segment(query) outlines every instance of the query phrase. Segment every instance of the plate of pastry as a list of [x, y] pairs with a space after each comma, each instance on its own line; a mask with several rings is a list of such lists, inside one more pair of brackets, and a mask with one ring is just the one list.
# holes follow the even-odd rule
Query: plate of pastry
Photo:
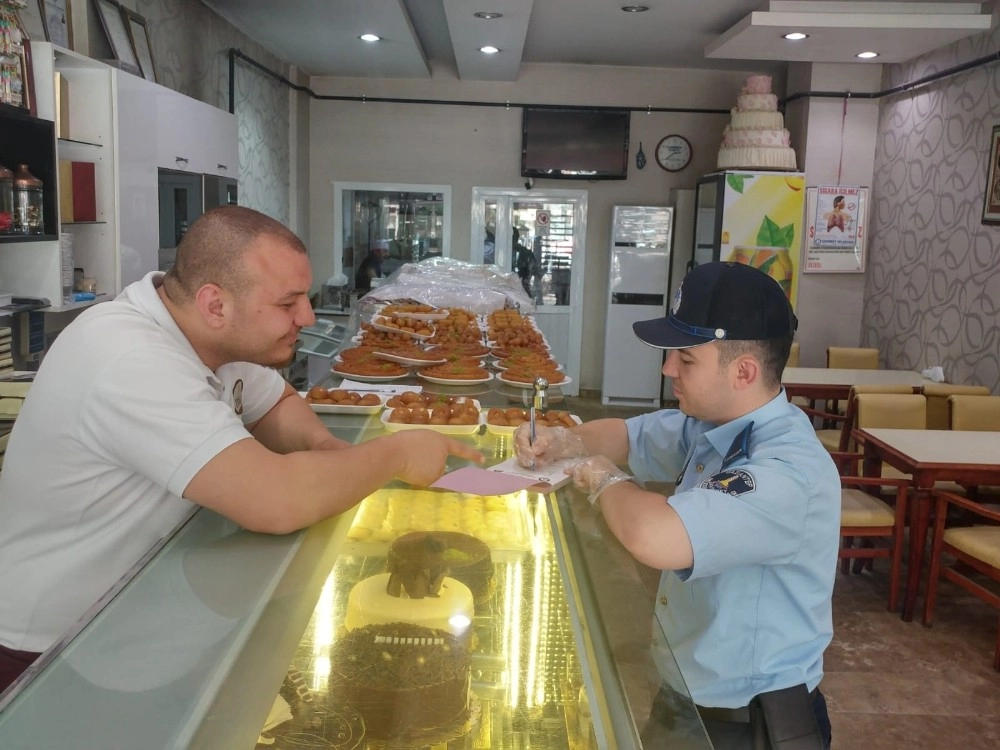
[[437, 403], [430, 405], [419, 404], [408, 407], [398, 407], [385, 410], [380, 417], [383, 427], [390, 432], [411, 429], [430, 429], [444, 434], [457, 435], [471, 435], [477, 432], [481, 424], [482, 416], [478, 401], [473, 399], [455, 402], [451, 404]]
[[333, 365], [332, 372], [348, 378], [362, 382], [388, 382], [406, 377], [410, 374], [408, 370], [397, 363], [382, 361], [364, 361], [360, 362], [343, 362]]
[[[492, 407], [486, 412], [485, 421], [487, 432], [499, 435], [511, 435], [519, 425], [530, 421], [529, 410], [515, 407]], [[583, 423], [579, 417], [562, 410], [549, 410], [543, 413], [536, 414], [536, 426], [553, 427], [571, 427]]]
[[337, 388], [329, 389], [315, 386], [307, 392], [300, 391], [299, 395], [305, 398], [314, 412], [324, 414], [346, 414], [367, 415], [379, 412], [383, 407], [388, 396], [375, 393], [362, 393]]

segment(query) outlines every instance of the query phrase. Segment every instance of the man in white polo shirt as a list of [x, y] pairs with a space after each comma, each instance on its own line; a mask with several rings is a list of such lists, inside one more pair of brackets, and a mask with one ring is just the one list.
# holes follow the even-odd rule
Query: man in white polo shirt
[[44, 360], [12, 432], [0, 481], [0, 692], [81, 617], [144, 553], [200, 504], [254, 531], [288, 533], [345, 510], [393, 478], [425, 486], [442, 474], [448, 454], [480, 462], [483, 457], [469, 446], [430, 431], [404, 431], [354, 447], [333, 437], [289, 384], [273, 368], [291, 361], [300, 329], [315, 322], [308, 298], [312, 271], [303, 243], [283, 225], [251, 209], [227, 205], [210, 211], [193, 223], [178, 248], [176, 264], [166, 275], [154, 272], [126, 288], [118, 298], [86, 311], [59, 335]]

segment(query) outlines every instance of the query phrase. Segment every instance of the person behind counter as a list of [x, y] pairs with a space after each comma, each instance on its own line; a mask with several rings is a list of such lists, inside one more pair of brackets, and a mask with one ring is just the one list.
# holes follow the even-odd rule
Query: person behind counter
[[[670, 378], [680, 406], [624, 420], [603, 419], [572, 428], [539, 428], [533, 444], [523, 429], [514, 434], [518, 460], [526, 464], [573, 456], [585, 457], [569, 470], [576, 483], [600, 509], [610, 529], [639, 562], [663, 570], [654, 611], [715, 748], [829, 748], [830, 730], [825, 700], [817, 687], [823, 675], [823, 654], [832, 637], [832, 594], [839, 541], [840, 483], [837, 469], [802, 411], [788, 401], [779, 383], [797, 323], [780, 285], [748, 265], [716, 262], [699, 265], [684, 278], [667, 317], [634, 323], [635, 335], [647, 345], [668, 350], [662, 373]], [[665, 747], [660, 730], [683, 699], [664, 684], [643, 735], [643, 747]], [[676, 483], [670, 498], [642, 489], [643, 481]], [[772, 744], [754, 744], [764, 726]], [[802, 743], [789, 746], [777, 742], [793, 737]]]
[[355, 276], [355, 288], [360, 291], [365, 292], [369, 291], [372, 287], [372, 278], [381, 278], [382, 274], [382, 263], [388, 256], [389, 252], [387, 247], [379, 245], [371, 249], [359, 266]]
[[14, 427], [0, 478], [0, 691], [76, 622], [154, 543], [175, 528], [196, 505], [207, 507], [252, 531], [286, 534], [346, 510], [393, 478], [424, 486], [440, 477], [449, 454], [480, 462], [483, 457], [469, 446], [426, 430], [400, 432], [355, 446], [334, 438], [276, 369], [293, 359], [299, 331], [315, 321], [308, 299], [311, 282], [310, 263], [303, 243], [282, 224], [245, 207], [225, 206], [210, 210], [192, 224], [179, 246], [175, 266], [165, 275], [156, 271], [127, 287], [116, 299], [85, 311], [58, 336], [42, 363]]

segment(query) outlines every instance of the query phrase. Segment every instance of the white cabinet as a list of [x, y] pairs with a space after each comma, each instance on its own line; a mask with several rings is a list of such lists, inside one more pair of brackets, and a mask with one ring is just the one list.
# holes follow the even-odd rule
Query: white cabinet
[[[86, 276], [95, 278], [103, 300], [115, 296], [122, 288], [158, 267], [158, 167], [238, 178], [238, 141], [235, 115], [81, 55], [43, 42], [31, 43], [38, 118], [54, 121], [56, 116], [55, 71], [60, 73], [69, 87], [69, 139], [54, 139], [55, 162], [61, 159], [94, 163], [97, 222], [67, 222], [58, 213], [58, 200], [51, 203], [58, 220], [52, 223], [55, 235], [62, 231], [73, 235], [74, 266], [83, 268]], [[50, 235], [44, 240], [0, 244], [0, 289], [24, 296], [46, 297], [53, 303], [49, 311], [73, 310], [85, 304], [62, 303], [61, 269], [58, 237]], [[188, 160], [185, 166], [177, 162], [178, 156]]]
[[202, 174], [238, 177], [238, 154], [236, 120], [235, 116], [217, 108], [157, 85], [155, 95], [157, 116], [156, 139], [156, 165], [162, 168]]

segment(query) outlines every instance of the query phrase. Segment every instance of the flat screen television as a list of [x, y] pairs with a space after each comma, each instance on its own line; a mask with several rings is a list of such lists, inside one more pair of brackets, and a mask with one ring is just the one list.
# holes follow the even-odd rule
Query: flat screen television
[[540, 108], [524, 107], [522, 122], [521, 175], [525, 177], [594, 180], [626, 179], [628, 162], [630, 111]]

